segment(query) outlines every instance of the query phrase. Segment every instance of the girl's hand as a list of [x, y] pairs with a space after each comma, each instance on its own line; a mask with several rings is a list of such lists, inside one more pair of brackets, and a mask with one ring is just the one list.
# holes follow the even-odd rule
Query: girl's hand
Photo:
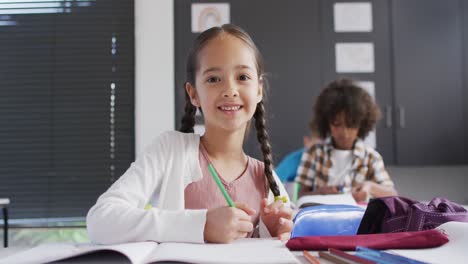
[[265, 197], [261, 203], [261, 210], [260, 215], [261, 219], [273, 237], [276, 237], [283, 241], [284, 241], [290, 238], [290, 234], [293, 226], [292, 217], [293, 212], [291, 208], [286, 207], [282, 201], [277, 201], [273, 203], [268, 205], [268, 201]]
[[251, 216], [255, 214], [255, 210], [245, 204], [239, 203], [235, 203], [235, 207], [222, 207], [208, 210], [206, 220], [204, 231], [204, 239], [206, 242], [217, 243], [229, 243], [237, 239], [246, 237], [248, 233], [253, 231], [253, 226]]

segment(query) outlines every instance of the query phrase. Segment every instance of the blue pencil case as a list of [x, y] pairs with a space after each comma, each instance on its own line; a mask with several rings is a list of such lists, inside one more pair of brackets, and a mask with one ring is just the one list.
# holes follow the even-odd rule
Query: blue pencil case
[[365, 210], [357, 206], [336, 204], [332, 205], [316, 205], [303, 208], [299, 211], [293, 220], [293, 229], [290, 238], [308, 236], [325, 236], [348, 235], [356, 235], [361, 221], [363, 217]]

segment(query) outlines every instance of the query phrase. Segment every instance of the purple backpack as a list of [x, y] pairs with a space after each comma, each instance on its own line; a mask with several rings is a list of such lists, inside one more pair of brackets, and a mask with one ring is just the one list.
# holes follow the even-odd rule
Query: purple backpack
[[438, 197], [432, 199], [428, 204], [416, 201], [408, 198], [396, 196], [377, 198], [370, 201], [364, 214], [358, 230], [358, 234], [387, 233], [414, 231], [418, 231], [432, 229], [446, 222], [453, 221], [468, 222], [468, 211], [462, 206], [447, 199]]

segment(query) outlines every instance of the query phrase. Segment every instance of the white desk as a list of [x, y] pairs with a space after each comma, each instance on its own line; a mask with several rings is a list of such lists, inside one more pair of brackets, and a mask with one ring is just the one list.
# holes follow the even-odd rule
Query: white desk
[[[450, 222], [439, 226], [438, 229], [443, 229], [451, 241], [439, 247], [426, 249], [400, 250], [390, 250], [391, 252], [418, 260], [430, 263], [449, 263], [453, 264], [460, 263], [465, 263], [468, 258], [468, 251], [466, 250], [468, 245], [468, 223]], [[69, 263], [130, 263], [127, 259], [120, 254], [108, 252], [99, 252], [94, 254], [81, 256], [74, 259], [69, 259], [64, 262]], [[0, 264], [3, 264], [2, 259], [8, 256], [29, 249], [27, 248], [13, 248], [0, 249]], [[307, 264], [309, 263], [303, 256], [301, 251], [293, 251], [292, 253], [296, 258], [298, 263]], [[331, 263], [323, 259], [319, 260], [324, 264]], [[314, 256], [318, 256], [317, 252], [310, 251]]]

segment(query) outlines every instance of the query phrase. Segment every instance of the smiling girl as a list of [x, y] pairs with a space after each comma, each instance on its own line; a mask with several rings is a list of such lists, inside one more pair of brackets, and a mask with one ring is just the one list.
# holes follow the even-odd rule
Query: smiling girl
[[[161, 134], [115, 183], [101, 196], [90, 210], [87, 217], [87, 228], [91, 240], [98, 243], [116, 243], [151, 240], [161, 242], [169, 241], [201, 243], [205, 242], [228, 243], [239, 238], [272, 236], [287, 240], [292, 228], [292, 214], [284, 188], [272, 169], [271, 147], [265, 125], [263, 98], [264, 82], [264, 67], [260, 53], [251, 38], [241, 29], [232, 25], [224, 25], [202, 32], [195, 41], [187, 60], [186, 104], [180, 132], [172, 131]], [[244, 138], [250, 122], [254, 121], [263, 156], [263, 162], [248, 156], [243, 149]], [[224, 187], [235, 202], [234, 208], [227, 206], [226, 201], [208, 170], [210, 164], [218, 174]], [[203, 113], [205, 124], [205, 134], [201, 137], [193, 133], [197, 107]], [[158, 197], [149, 210], [143, 208], [154, 196]]]

